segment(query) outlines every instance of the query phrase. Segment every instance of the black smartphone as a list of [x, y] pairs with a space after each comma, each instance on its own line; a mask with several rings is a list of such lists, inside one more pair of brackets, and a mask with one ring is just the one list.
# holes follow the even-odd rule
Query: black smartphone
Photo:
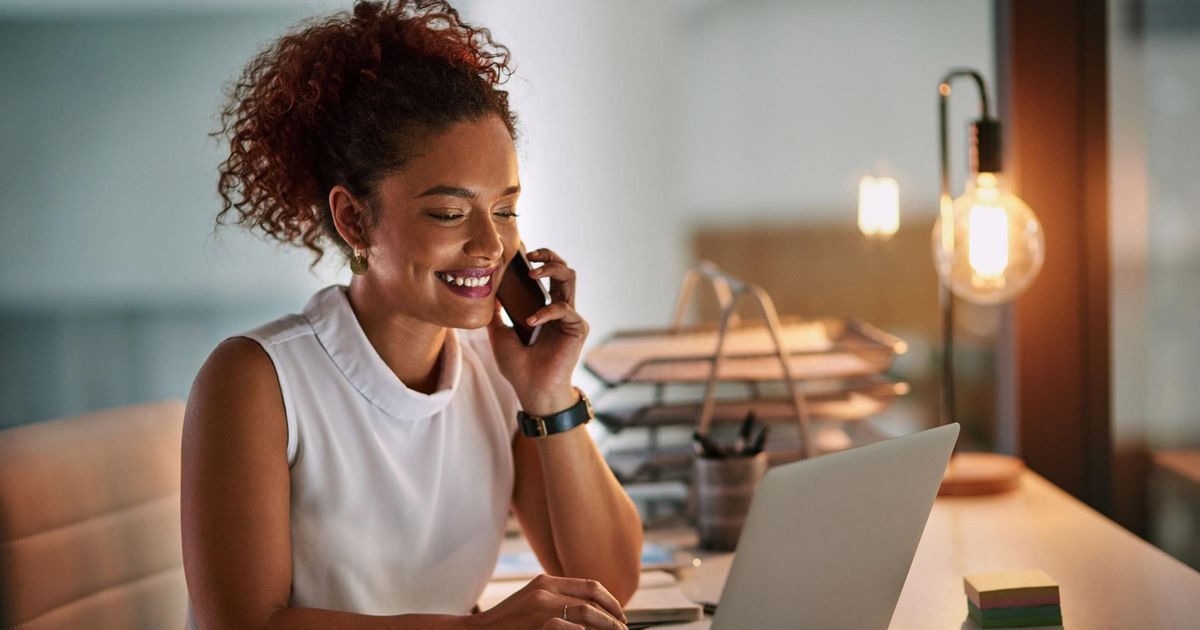
[[519, 337], [525, 345], [532, 345], [537, 339], [541, 326], [529, 326], [525, 321], [532, 315], [550, 302], [550, 296], [540, 281], [530, 276], [531, 268], [523, 243], [510, 261], [497, 290], [497, 296]]

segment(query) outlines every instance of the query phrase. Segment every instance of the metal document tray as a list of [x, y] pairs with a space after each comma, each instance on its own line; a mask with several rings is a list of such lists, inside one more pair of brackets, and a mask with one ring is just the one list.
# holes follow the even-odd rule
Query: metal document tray
[[[619, 332], [587, 353], [583, 362], [587, 370], [610, 387], [630, 383], [672, 384], [706, 382], [711, 372], [718, 341], [719, 326], [705, 324], [672, 329], [628, 331]], [[894, 357], [907, 351], [903, 341], [864, 322], [852, 319], [828, 318], [816, 319], [782, 318], [781, 337], [794, 380], [848, 378], [882, 373], [889, 368]], [[767, 326], [761, 321], [732, 326], [726, 335], [723, 357], [717, 377], [719, 381], [763, 382], [784, 380], [783, 371]]]
[[[831, 382], [828, 387], [807, 389], [805, 393], [809, 412], [814, 420], [852, 422], [875, 416], [885, 411], [897, 397], [907, 394], [910, 388], [907, 383], [879, 376], [864, 379]], [[596, 417], [606, 428], [615, 433], [629, 427], [695, 426], [703, 404], [699, 401], [666, 402], [654, 400], [641, 404], [629, 404], [607, 408], [596, 407]], [[785, 396], [766, 396], [721, 400], [716, 403], [712, 420], [715, 425], [740, 423], [752, 410], [760, 421], [770, 423], [795, 423], [795, 410], [790, 399]]]

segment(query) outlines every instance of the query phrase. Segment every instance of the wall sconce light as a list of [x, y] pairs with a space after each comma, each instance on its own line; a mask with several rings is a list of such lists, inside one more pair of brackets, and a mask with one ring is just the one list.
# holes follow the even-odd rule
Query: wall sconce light
[[[986, 86], [981, 75], [973, 69], [953, 69], [943, 78], [938, 87], [939, 97], [941, 187], [938, 218], [932, 233], [933, 260], [940, 280], [940, 301], [942, 320], [942, 396], [940, 419], [942, 425], [953, 421], [955, 414], [953, 359], [953, 296], [978, 304], [999, 304], [1013, 299], [1027, 288], [1037, 276], [1044, 262], [1045, 244], [1041, 225], [1028, 205], [1006, 188], [1002, 173], [999, 121], [989, 116]], [[945, 495], [984, 494], [1007, 491], [1016, 487], [1025, 464], [1018, 458], [990, 453], [965, 453], [956, 451], [950, 462], [939, 493]], [[948, 149], [947, 113], [952, 80], [971, 77], [978, 86], [982, 115], [970, 127], [970, 175], [963, 195], [951, 200]]]
[[898, 184], [894, 178], [865, 176], [859, 181], [858, 227], [863, 234], [869, 238], [881, 240], [888, 240], [897, 233], [899, 225], [899, 203]]

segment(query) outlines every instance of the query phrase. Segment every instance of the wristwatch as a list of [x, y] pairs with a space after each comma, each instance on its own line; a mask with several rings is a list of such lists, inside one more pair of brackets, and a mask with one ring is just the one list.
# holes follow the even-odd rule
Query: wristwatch
[[538, 416], [529, 414], [522, 410], [517, 412], [517, 420], [521, 430], [525, 436], [536, 438], [542, 438], [567, 431], [584, 424], [595, 418], [590, 401], [580, 389], [574, 388], [579, 395], [579, 401], [565, 410], [545, 416]]

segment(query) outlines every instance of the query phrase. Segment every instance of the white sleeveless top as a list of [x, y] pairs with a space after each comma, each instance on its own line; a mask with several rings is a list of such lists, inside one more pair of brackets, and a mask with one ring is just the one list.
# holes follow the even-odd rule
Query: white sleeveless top
[[283, 397], [287, 423], [287, 458], [290, 468], [292, 575], [290, 605], [380, 615], [422, 612], [468, 614], [482, 592], [496, 562], [513, 491], [514, 469], [511, 443], [517, 429], [515, 393], [496, 367], [486, 331], [450, 331], [443, 346], [437, 390], [429, 396], [409, 389], [391, 371], [370, 344], [353, 313], [343, 287], [333, 286], [314, 294], [300, 315], [287, 316], [244, 334], [261, 345], [273, 361]]

